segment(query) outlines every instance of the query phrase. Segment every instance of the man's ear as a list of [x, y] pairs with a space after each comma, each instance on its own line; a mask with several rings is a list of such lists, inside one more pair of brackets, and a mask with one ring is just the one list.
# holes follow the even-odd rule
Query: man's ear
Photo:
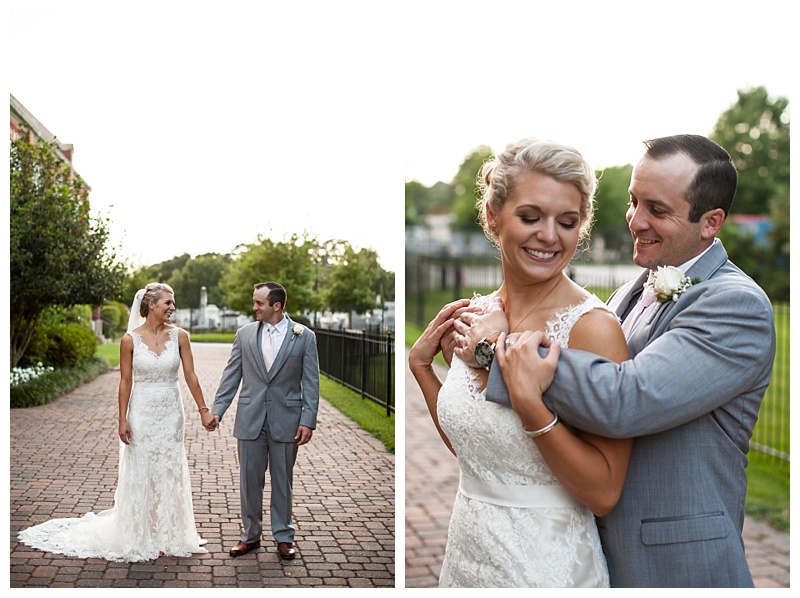
[[722, 227], [726, 218], [725, 210], [718, 208], [717, 209], [711, 210], [703, 214], [700, 221], [701, 227], [701, 238], [706, 239], [714, 238]]

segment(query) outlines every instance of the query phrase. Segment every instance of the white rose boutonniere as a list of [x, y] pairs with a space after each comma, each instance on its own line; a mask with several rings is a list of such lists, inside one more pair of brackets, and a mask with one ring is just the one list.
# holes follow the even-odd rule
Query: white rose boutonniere
[[292, 332], [294, 336], [300, 336], [302, 335], [304, 330], [302, 325], [298, 324], [294, 324], [293, 329], [292, 327]]
[[668, 301], [676, 301], [681, 294], [691, 286], [700, 282], [698, 278], [691, 279], [685, 276], [683, 271], [677, 267], [669, 266], [659, 266], [655, 274], [652, 284], [658, 303], [664, 303]]

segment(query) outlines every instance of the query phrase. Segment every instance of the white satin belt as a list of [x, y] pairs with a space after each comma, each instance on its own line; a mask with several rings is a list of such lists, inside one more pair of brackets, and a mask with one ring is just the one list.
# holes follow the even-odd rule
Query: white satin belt
[[560, 485], [507, 485], [488, 482], [471, 477], [462, 472], [460, 476], [459, 491], [468, 498], [507, 507], [530, 508], [580, 508], [582, 505]]
[[134, 382], [134, 386], [142, 388], [178, 388], [178, 381], [170, 382]]

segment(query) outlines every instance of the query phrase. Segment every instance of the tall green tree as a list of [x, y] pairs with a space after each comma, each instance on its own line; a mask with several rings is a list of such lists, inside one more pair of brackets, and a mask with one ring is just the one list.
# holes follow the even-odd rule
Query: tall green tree
[[491, 148], [485, 145], [480, 145], [466, 156], [452, 182], [452, 186], [454, 190], [453, 219], [452, 228], [459, 230], [481, 232], [481, 228], [478, 222], [476, 204], [479, 192], [477, 185], [477, 176], [483, 164], [494, 155]]
[[316, 239], [305, 233], [301, 235], [292, 234], [288, 240], [277, 241], [259, 236], [256, 242], [239, 247], [227, 271], [220, 280], [223, 304], [235, 310], [249, 313], [252, 309], [253, 285], [260, 282], [274, 281], [283, 285], [287, 291], [287, 312], [291, 314], [301, 314], [304, 310], [316, 311], [322, 307], [321, 295], [314, 289], [316, 279], [314, 249], [319, 245]]
[[725, 148], [730, 153], [739, 173], [736, 197], [731, 212], [742, 214], [769, 214], [770, 201], [777, 196], [788, 196], [790, 169], [790, 125], [788, 101], [785, 97], [772, 98], [764, 87], [737, 91], [738, 100], [720, 116], [710, 137]]
[[417, 181], [409, 181], [405, 183], [405, 226], [419, 225], [422, 221], [420, 208], [424, 203], [424, 196], [426, 192], [426, 187]]
[[11, 317], [10, 346], [11, 367], [15, 367], [26, 350], [43, 311], [50, 306], [101, 305], [107, 300], [119, 298], [125, 273], [108, 244], [109, 231], [106, 219], [91, 217], [87, 195], [87, 187], [78, 175], [71, 176], [67, 165], [57, 155], [54, 144], [38, 140], [31, 141], [27, 133], [10, 144], [10, 313]]
[[363, 314], [375, 308], [381, 307], [378, 302], [378, 296], [382, 302], [394, 299], [394, 278], [393, 273], [385, 271], [380, 265], [377, 252], [371, 249], [363, 249], [357, 250], [348, 244], [342, 260], [332, 271], [329, 286], [326, 290], [325, 297], [327, 305], [332, 311], [354, 312], [359, 314]]
[[219, 282], [231, 264], [231, 256], [213, 253], [207, 253], [188, 260], [183, 268], [173, 270], [172, 274], [166, 282], [175, 290], [176, 302], [181, 308], [196, 308], [200, 307], [202, 287], [206, 287], [208, 304], [222, 305], [223, 297]]
[[629, 190], [632, 170], [632, 165], [609, 167], [597, 173], [599, 180], [595, 201], [595, 222], [592, 233], [592, 239], [603, 237], [607, 249], [619, 250], [630, 244], [631, 238], [625, 217], [629, 199]]

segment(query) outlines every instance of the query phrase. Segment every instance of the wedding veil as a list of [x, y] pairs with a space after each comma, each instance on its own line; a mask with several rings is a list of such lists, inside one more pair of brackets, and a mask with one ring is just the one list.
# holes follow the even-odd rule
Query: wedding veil
[[145, 323], [146, 319], [140, 315], [140, 308], [142, 300], [145, 293], [145, 289], [141, 289], [136, 292], [135, 297], [131, 306], [127, 330], [128, 333]]

